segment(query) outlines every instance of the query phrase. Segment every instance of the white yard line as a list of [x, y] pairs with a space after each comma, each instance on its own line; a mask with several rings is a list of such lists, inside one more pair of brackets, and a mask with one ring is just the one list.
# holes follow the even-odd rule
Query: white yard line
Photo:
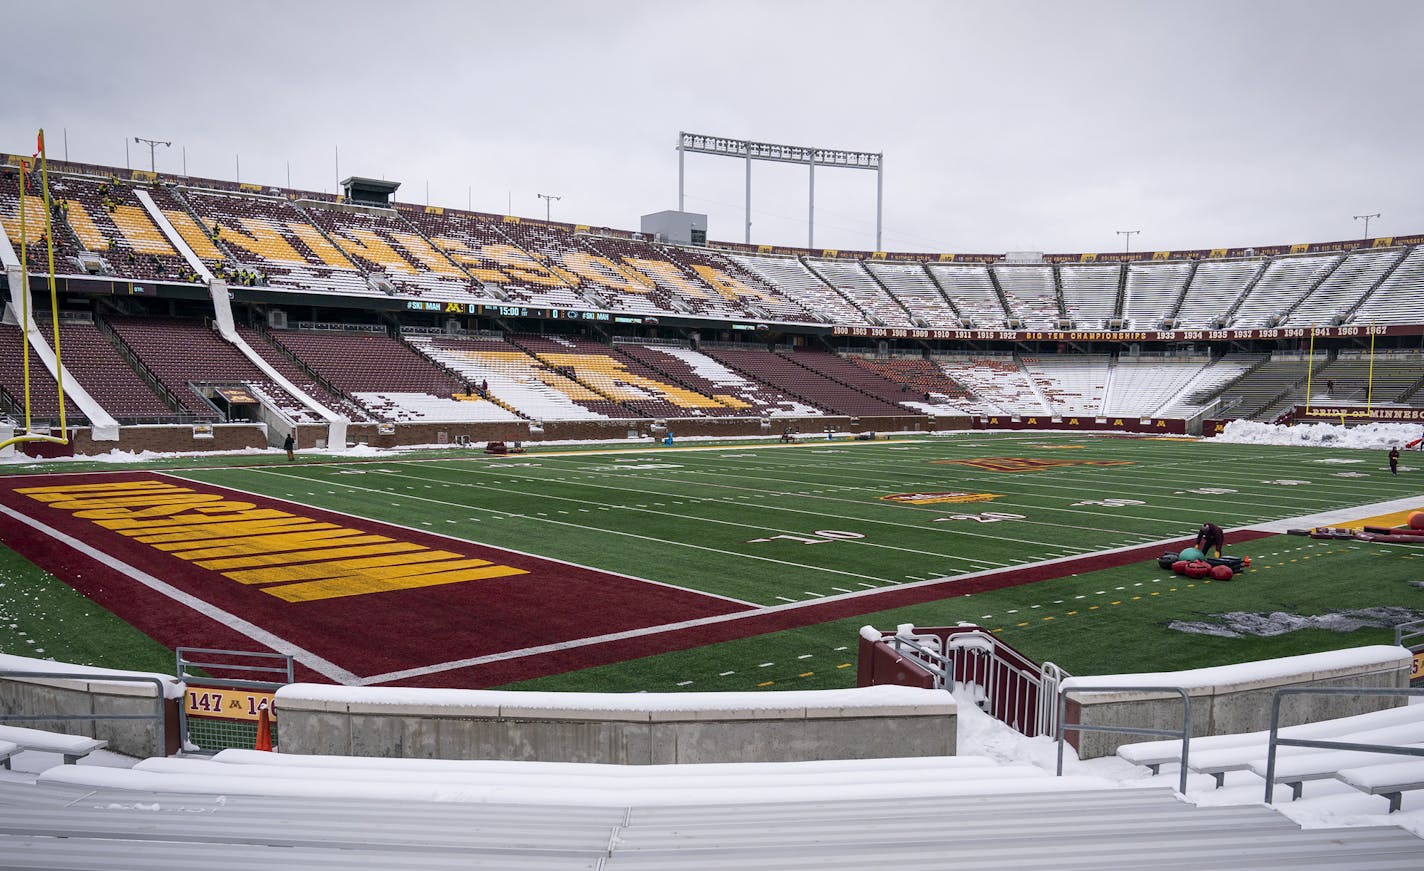
[[163, 596], [240, 633], [257, 643], [277, 652], [293, 656], [295, 660], [328, 678], [343, 684], [351, 684], [359, 680], [356, 675], [303, 648], [229, 612], [175, 587], [121, 560], [63, 532], [1, 504], [0, 512], [65, 546], [106, 565]]
[[[632, 538], [696, 550], [799, 568], [842, 576], [886, 581], [875, 576], [820, 567], [742, 553], [623, 531], [606, 529], [544, 517], [539, 517], [426, 497], [392, 492], [388, 490], [361, 487], [343, 482], [332, 482], [351, 489], [383, 496], [430, 503], [459, 509], [486, 512], [506, 517], [514, 517], [605, 534]], [[550, 558], [497, 545], [481, 545], [611, 575], [619, 575], [639, 581], [751, 606], [755, 603], [684, 587]], [[441, 534], [429, 530], [395, 524], [388, 525], [434, 535]], [[248, 469], [292, 480], [291, 477], [263, 469]], [[253, 493], [235, 488], [227, 488], [280, 501], [291, 501], [267, 495]], [[450, 536], [443, 536], [471, 544], [479, 544]], [[345, 514], [356, 519], [374, 520]], [[388, 522], [376, 520], [379, 524]], [[209, 485], [221, 487], [226, 485]]]
[[1250, 528], [1280, 533], [1293, 529], [1336, 525], [1370, 517], [1413, 510], [1424, 510], [1424, 493], [1416, 496], [1328, 511], [1305, 516], [1271, 521], [1254, 525]]
[[[804, 534], [805, 530], [779, 528], [679, 513], [653, 510], [644, 504], [624, 505], [553, 495], [532, 493], [527, 490], [512, 490], [490, 486], [488, 482], [478, 484], [441, 480], [441, 484], [452, 487], [466, 487], [547, 499], [557, 499], [608, 508], [618, 508], [665, 517], [671, 517], [700, 522], [744, 528], [758, 533], [773, 532], [780, 534]], [[916, 531], [928, 531], [923, 527], [891, 521], [816, 512], [764, 504], [764, 509], [812, 515], [822, 520], [828, 519], [888, 525]], [[977, 560], [951, 554], [883, 544], [855, 539], [841, 539], [844, 543], [885, 549], [971, 563]], [[561, 480], [554, 482], [547, 478], [531, 477], [523, 480], [534, 482], [594, 487], [598, 489], [616, 489], [622, 492], [650, 493], [655, 491], [636, 490]], [[385, 472], [380, 474], [412, 480], [431, 480], [421, 477]], [[738, 504], [724, 499], [704, 498], [699, 503]], [[1005, 537], [979, 536], [1004, 541], [1034, 542]], [[1003, 566], [1011, 564], [982, 559], [977, 561]], [[610, 531], [599, 527], [585, 527], [593, 531]]]
[[[893, 587], [883, 587], [794, 603], [759, 607], [753, 610], [709, 617], [519, 649], [440, 663], [362, 678], [361, 684], [368, 685], [406, 679], [553, 652], [587, 647], [630, 638], [653, 635], [822, 605], [830, 602], [879, 596], [891, 590], [902, 590], [950, 581], [958, 582], [1008, 572], [1060, 564], [1082, 558], [1075, 556], [1038, 561], [1008, 568], [999, 568], [950, 577], [934, 578], [919, 582], [903, 583]], [[1097, 552], [1096, 556], [1148, 546], [1150, 542], [1146, 544]], [[1179, 541], [1179, 537], [1155, 542], [1163, 546]]]
[[[353, 522], [373, 522], [392, 527], [448, 539], [467, 545], [476, 545], [558, 564], [614, 576], [730, 602], [748, 607], [757, 607], [755, 603], [717, 594], [585, 565], [502, 546], [484, 544], [434, 531], [316, 506], [310, 506], [284, 498], [230, 486], [186, 479], [176, 475], [170, 475], [188, 483], [196, 483], [296, 506], [298, 510], [305, 508], [316, 508], [325, 512], [351, 518]], [[439, 500], [359, 487], [341, 482], [332, 482], [341, 486], [387, 496], [448, 505], [473, 510], [489, 512], [508, 517], [528, 517], [523, 515], [455, 503], [446, 503]], [[554, 524], [586, 528], [576, 524], [551, 520], [542, 520]], [[267, 472], [289, 480], [290, 476]], [[244, 471], [269, 471], [255, 468]]]

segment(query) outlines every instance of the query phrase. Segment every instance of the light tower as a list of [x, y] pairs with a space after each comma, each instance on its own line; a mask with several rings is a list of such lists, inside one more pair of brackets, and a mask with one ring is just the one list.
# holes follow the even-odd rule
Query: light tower
[[146, 144], [150, 147], [151, 171], [156, 173], [156, 166], [155, 151], [157, 146], [161, 145], [167, 147], [171, 147], [171, 141], [163, 141], [139, 137], [135, 136], [133, 141], [137, 144]]

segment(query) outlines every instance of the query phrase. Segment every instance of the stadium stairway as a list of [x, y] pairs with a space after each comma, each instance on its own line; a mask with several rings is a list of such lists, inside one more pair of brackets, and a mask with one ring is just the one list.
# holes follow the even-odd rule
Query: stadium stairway
[[1397, 826], [1303, 830], [1265, 805], [1196, 808], [1166, 788], [1124, 788], [1090, 776], [1051, 777], [1038, 768], [972, 756], [790, 763], [645, 766], [296, 756], [225, 750], [212, 759], [149, 759], [131, 769], [68, 765], [51, 768], [32, 781], [0, 780], [0, 855], [6, 869], [188, 869], [199, 855], [205, 871], [254, 868], [549, 869], [764, 869], [769, 870], [933, 867], [1095, 869], [1331, 868], [1416, 869], [1424, 842]]

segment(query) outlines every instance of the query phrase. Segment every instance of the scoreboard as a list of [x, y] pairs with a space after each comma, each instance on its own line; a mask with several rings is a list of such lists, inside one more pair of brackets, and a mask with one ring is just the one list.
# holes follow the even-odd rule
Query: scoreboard
[[[433, 312], [449, 314], [469, 314], [486, 316], [609, 322], [616, 318], [609, 312], [590, 310], [571, 310], [513, 305], [495, 305], [449, 302], [432, 302], [411, 300], [406, 302], [406, 310]], [[636, 320], [641, 323], [644, 319], [640, 317]]]

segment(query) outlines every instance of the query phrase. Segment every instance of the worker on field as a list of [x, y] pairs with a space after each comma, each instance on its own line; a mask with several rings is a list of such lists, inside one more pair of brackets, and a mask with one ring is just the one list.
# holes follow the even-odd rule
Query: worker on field
[[1392, 475], [1397, 475], [1400, 452], [1398, 445], [1391, 448], [1388, 454], [1389, 467]]
[[1211, 522], [1207, 522], [1202, 525], [1197, 534], [1195, 542], [1196, 548], [1201, 551], [1204, 557], [1221, 556], [1224, 545], [1224, 532], [1221, 527]]
[[288, 461], [290, 462], [294, 460], [294, 453], [295, 441], [293, 432], [289, 432], [284, 441], [283, 447], [286, 453]]

